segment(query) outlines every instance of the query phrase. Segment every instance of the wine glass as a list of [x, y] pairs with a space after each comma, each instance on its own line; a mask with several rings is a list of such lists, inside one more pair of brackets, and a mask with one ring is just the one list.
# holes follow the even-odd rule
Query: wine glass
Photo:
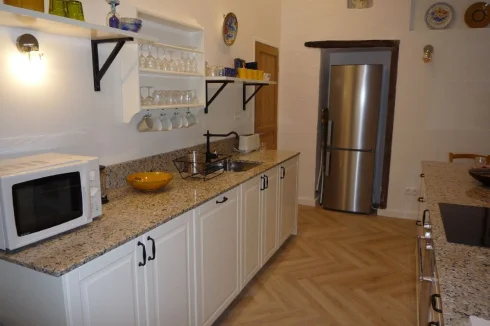
[[143, 44], [141, 44], [139, 45], [140, 49], [139, 62], [139, 67], [142, 68], [146, 68], [146, 58], [143, 53]]
[[152, 96], [150, 96], [150, 92], [153, 87], [151, 86], [145, 86], [140, 88], [147, 88], [148, 95], [143, 101], [143, 106], [152, 106], [154, 104], [154, 100]]
[[146, 67], [150, 69], [157, 69], [157, 65], [156, 60], [152, 55], [152, 46], [150, 45], [148, 45], [148, 50], [149, 54], [148, 55], [146, 58]]
[[185, 53], [181, 52], [181, 57], [178, 61], [177, 63], [178, 65], [178, 71], [181, 72], [185, 72], [185, 63], [184, 54]]
[[177, 63], [173, 60], [173, 51], [169, 51], [170, 55], [170, 59], [169, 63], [170, 71], [174, 72], [178, 71], [178, 67]]
[[153, 93], [154, 105], [162, 105], [164, 100], [163, 98], [162, 91], [156, 89]]
[[191, 61], [191, 72], [194, 73], [198, 73], [198, 69], [197, 62], [195, 55], [195, 54], [194, 52], [193, 57]]
[[191, 60], [187, 54], [185, 54], [185, 60], [184, 58], [185, 66], [185, 71], [189, 73], [193, 72], [192, 71], [192, 67]]
[[165, 48], [161, 48], [163, 49], [163, 54], [162, 67], [161, 69], [165, 71], [170, 71], [170, 69], [169, 60], [167, 60], [166, 55], [166, 53]]
[[157, 52], [156, 61], [155, 59], [156, 63], [156, 69], [161, 70], [163, 69], [162, 64], [163, 66], [163, 62], [160, 58], [159, 52], [160, 46], [156, 46]]
[[199, 102], [199, 100], [197, 96], [197, 92], [196, 90], [192, 90], [191, 93], [192, 94], [191, 97], [191, 104], [198, 104]]

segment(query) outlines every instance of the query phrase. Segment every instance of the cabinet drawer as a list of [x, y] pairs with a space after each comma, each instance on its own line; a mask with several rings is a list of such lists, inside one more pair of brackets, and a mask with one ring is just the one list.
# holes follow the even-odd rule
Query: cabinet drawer
[[216, 197], [202, 205], [197, 209], [198, 214], [200, 215], [204, 215], [209, 212], [215, 209], [219, 208], [219, 205], [222, 201], [223, 203], [233, 198], [236, 199], [238, 194], [238, 187], [237, 187], [221, 195]]

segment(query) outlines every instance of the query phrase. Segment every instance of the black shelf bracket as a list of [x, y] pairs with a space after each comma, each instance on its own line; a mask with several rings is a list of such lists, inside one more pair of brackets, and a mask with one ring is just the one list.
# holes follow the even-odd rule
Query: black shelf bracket
[[[243, 86], [243, 111], [246, 111], [246, 107], [247, 105], [263, 87], [267, 85], [268, 84], [254, 83], [244, 83]], [[247, 86], [258, 86], [258, 88], [256, 88], [253, 94], [247, 99]]]
[[[94, 91], [101, 91], [100, 83], [103, 77], [115, 59], [126, 42], [134, 40], [131, 36], [126, 38], [105, 39], [95, 40], [91, 40], [92, 52], [93, 78], [94, 78]], [[98, 45], [105, 43], [116, 43], [116, 45], [101, 68], [99, 64], [99, 58]]]
[[[219, 81], [215, 81], [209, 80], [211, 81], [206, 81], [206, 106], [204, 110], [204, 114], [208, 114], [208, 111], [209, 107], [224, 89], [228, 84], [234, 83], [234, 81], [230, 80]], [[215, 94], [209, 100], [208, 89], [208, 85], [210, 84], [222, 84]]]

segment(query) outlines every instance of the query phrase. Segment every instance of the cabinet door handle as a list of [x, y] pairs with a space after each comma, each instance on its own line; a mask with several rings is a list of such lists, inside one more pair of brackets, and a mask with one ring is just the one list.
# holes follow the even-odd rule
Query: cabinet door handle
[[439, 308], [437, 308], [437, 298], [441, 299], [441, 296], [438, 294], [434, 294], [432, 295], [431, 296], [431, 303], [433, 310], [439, 313], [442, 313], [442, 310]]
[[423, 178], [425, 177], [425, 174], [422, 173], [421, 175], [420, 173], [420, 177]]
[[140, 261], [139, 266], [142, 267], [146, 265], [146, 249], [145, 245], [141, 242], [138, 242], [137, 246], [142, 246], [143, 250], [143, 262], [141, 262]]
[[425, 201], [424, 197], [419, 197], [418, 200], [420, 202], [425, 202]]
[[265, 175], [265, 180], [266, 186], [265, 184], [265, 189], [268, 189], [269, 184], [268, 177], [269, 176]]
[[417, 220], [416, 223], [417, 226], [422, 226], [422, 222], [419, 220]]
[[282, 165], [281, 168], [281, 172], [282, 170], [281, 179], [284, 179], [286, 175], [286, 170]]
[[440, 326], [440, 324], [441, 323], [432, 321], [428, 323], [428, 326]]
[[216, 203], [217, 204], [221, 204], [226, 202], [227, 200], [228, 202], [228, 198], [227, 197], [223, 197], [223, 200], [221, 201], [217, 200]]
[[261, 176], [261, 180], [260, 189], [262, 192], [265, 188], [265, 180], [264, 176]]
[[148, 261], [152, 261], [155, 260], [156, 256], [156, 247], [155, 240], [149, 236], [148, 236], [147, 240], [152, 242], [152, 257], [150, 257], [149, 256]]

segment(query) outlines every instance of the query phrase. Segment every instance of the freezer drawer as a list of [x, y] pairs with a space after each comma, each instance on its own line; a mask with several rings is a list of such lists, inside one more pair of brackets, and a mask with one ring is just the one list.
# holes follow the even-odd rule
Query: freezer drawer
[[327, 149], [326, 175], [324, 189], [324, 199], [323, 204], [326, 209], [368, 214], [372, 213], [372, 200], [374, 173], [375, 157], [374, 152], [367, 152], [340, 150], [331, 150]]

